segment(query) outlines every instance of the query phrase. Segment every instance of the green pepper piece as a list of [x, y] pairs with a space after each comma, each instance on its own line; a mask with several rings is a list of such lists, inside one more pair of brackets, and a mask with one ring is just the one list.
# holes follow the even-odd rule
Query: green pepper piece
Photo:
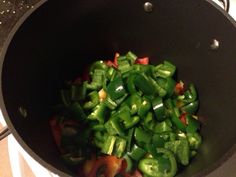
[[167, 93], [165, 89], [161, 87], [161, 86], [157, 81], [150, 77], [149, 76], [149, 81], [152, 86], [153, 86], [155, 93], [159, 95], [160, 97], [164, 97]]
[[109, 109], [113, 110], [118, 106], [116, 102], [111, 99], [109, 95], [108, 95], [104, 101], [104, 103]]
[[133, 74], [130, 74], [127, 80], [127, 91], [131, 94], [133, 94], [137, 92], [134, 82], [136, 78], [137, 74], [135, 73], [131, 73]]
[[167, 109], [172, 110], [173, 110], [174, 106], [173, 101], [171, 98], [167, 98], [164, 102], [164, 106], [165, 105]]
[[123, 124], [124, 122], [124, 126], [127, 130], [128, 129], [135, 126], [140, 120], [139, 116], [135, 116], [131, 117], [129, 121], [124, 121]]
[[133, 52], [129, 51], [126, 55], [127, 60], [129, 61], [132, 66], [134, 64], [136, 59], [137, 59], [137, 57]]
[[[174, 156], [172, 152], [166, 149], [162, 148], [157, 148], [157, 152], [159, 153], [163, 153], [166, 156], [170, 163], [170, 167], [168, 166], [167, 165], [166, 169], [163, 169], [164, 166], [165, 165], [159, 164], [164, 162], [160, 159], [150, 158], [145, 158], [139, 161], [138, 167], [142, 173], [143, 173], [149, 177], [174, 177], [177, 171], [177, 164]], [[167, 169], [170, 168], [169, 170]]]
[[106, 73], [107, 79], [111, 81], [113, 81], [113, 80], [117, 74], [118, 73], [117, 70], [113, 67], [109, 67], [109, 68]]
[[174, 75], [176, 68], [176, 66], [172, 64], [172, 63], [168, 61], [164, 61], [163, 64], [160, 64], [155, 67], [155, 72], [156, 70], [155, 76], [158, 77], [164, 77], [162, 78], [172, 77]]
[[107, 134], [101, 131], [95, 131], [94, 134], [94, 138], [100, 141], [100, 142], [104, 142], [107, 138]]
[[166, 141], [162, 136], [161, 134], [155, 134], [152, 136], [152, 140], [151, 141], [154, 146], [159, 147], [164, 147], [164, 145]]
[[125, 100], [128, 95], [126, 92], [123, 96], [116, 100], [115, 101], [116, 104], [119, 105]]
[[157, 119], [157, 120], [161, 121], [165, 119], [165, 109], [162, 98], [160, 97], [156, 97], [156, 98], [152, 100], [152, 106]]
[[105, 130], [105, 126], [102, 124], [95, 124], [97, 125], [92, 125], [92, 130], [97, 131], [101, 131]]
[[196, 101], [197, 97], [197, 92], [195, 87], [192, 83], [191, 85], [190, 83], [189, 88], [186, 92], [185, 90], [184, 96], [184, 100], [182, 101], [189, 103]]
[[142, 98], [137, 94], [133, 94], [131, 95], [127, 98], [125, 102], [126, 102], [130, 109], [131, 115], [133, 115], [137, 113], [142, 103]]
[[87, 92], [86, 86], [87, 82], [83, 82], [82, 84], [77, 84], [71, 85], [70, 89], [71, 99], [73, 101], [77, 101], [84, 100], [86, 96], [86, 90]]
[[121, 73], [122, 74], [123, 74], [131, 70], [132, 68], [130, 65], [129, 61], [127, 60], [120, 60], [119, 57], [117, 61], [118, 63], [118, 68]]
[[113, 154], [117, 157], [119, 158], [122, 157], [123, 154], [126, 148], [126, 140], [122, 138], [118, 137], [116, 139], [115, 146]]
[[181, 164], [184, 165], [188, 165], [189, 163], [189, 157], [190, 151], [188, 141], [185, 139], [180, 139], [180, 143], [178, 148], [177, 151], [177, 156], [180, 161]]
[[100, 60], [98, 61], [93, 62], [91, 66], [90, 65], [89, 74], [92, 76], [94, 73], [95, 69], [103, 70], [107, 70], [108, 68], [108, 66], [103, 62], [105, 61]]
[[138, 115], [142, 118], [144, 118], [147, 114], [151, 108], [151, 104], [149, 100], [150, 99], [148, 99], [145, 97], [144, 96], [140, 106], [138, 110]]
[[170, 150], [176, 155], [177, 159], [181, 164], [186, 166], [187, 165], [189, 164], [189, 155], [190, 151], [188, 141], [185, 139], [183, 138], [179, 140], [172, 141], [165, 143], [165, 148]]
[[61, 99], [63, 104], [65, 105], [63, 106], [67, 106], [66, 107], [70, 105], [71, 103], [70, 95], [69, 90], [63, 89], [61, 90], [60, 91]]
[[83, 121], [87, 119], [87, 117], [85, 113], [84, 112], [84, 111], [81, 106], [78, 102], [74, 102], [74, 103], [70, 105], [69, 110], [70, 110], [72, 114], [74, 119], [81, 121]]
[[126, 154], [123, 158], [126, 160], [127, 166], [125, 170], [127, 172], [131, 172], [133, 167], [133, 163], [131, 158]]
[[106, 154], [111, 155], [113, 151], [116, 139], [116, 137], [114, 136], [110, 136], [112, 135], [108, 136], [103, 145], [103, 146], [101, 150], [102, 153]]
[[136, 161], [139, 161], [146, 153], [146, 151], [135, 144], [134, 144], [132, 148], [131, 152], [128, 152], [128, 155], [133, 159]]
[[108, 84], [107, 88], [107, 92], [111, 99], [114, 101], [123, 96], [126, 92], [124, 85], [124, 84], [121, 77], [119, 76], [117, 77], [112, 81]]
[[126, 130], [127, 129], [128, 129], [132, 127], [138, 123], [140, 119], [138, 116], [135, 116], [131, 117], [131, 115], [129, 107], [125, 104], [124, 104], [117, 113], [117, 115], [115, 115], [121, 119], [123, 124]]
[[138, 73], [134, 81], [135, 86], [141, 90], [144, 94], [149, 95], [153, 95], [154, 93], [154, 88], [150, 83], [149, 79], [148, 78], [145, 74]]
[[161, 133], [165, 132], [172, 131], [171, 127], [166, 123], [168, 122], [163, 121], [157, 124], [156, 125], [153, 131], [155, 132], [153, 133]]
[[187, 125], [188, 125], [186, 129], [186, 132], [191, 133], [193, 133], [197, 131], [200, 127], [200, 122], [191, 116], [192, 115], [187, 114], [186, 117]]
[[153, 118], [153, 113], [152, 112], [148, 112], [146, 117], [145, 118], [142, 123], [143, 127], [146, 127], [144, 128], [151, 130], [152, 132], [156, 124], [156, 122]]
[[128, 130], [127, 141], [127, 145], [126, 150], [128, 153], [131, 149], [132, 140], [134, 132], [134, 128], [132, 128]]
[[151, 134], [148, 132], [142, 129], [137, 127], [136, 129], [135, 127], [134, 136], [136, 141], [138, 142], [147, 144], [150, 143], [151, 139]]
[[71, 166], [75, 166], [83, 162], [85, 158], [86, 157], [78, 156], [77, 157], [70, 153], [66, 154], [65, 154], [61, 156], [63, 160], [67, 165]]
[[197, 150], [201, 144], [202, 140], [201, 135], [200, 137], [199, 133], [195, 132], [193, 133], [187, 133], [187, 139], [189, 143], [190, 149], [194, 149]]
[[168, 98], [169, 97], [174, 93], [175, 86], [176, 84], [175, 80], [170, 77], [168, 77], [167, 79], [166, 77], [166, 82], [164, 90], [165, 89], [167, 93]]
[[90, 100], [86, 102], [83, 106], [84, 109], [91, 109], [98, 105], [99, 103], [99, 96], [97, 91], [93, 91], [88, 94], [89, 99]]
[[184, 112], [190, 114], [195, 114], [197, 112], [199, 105], [199, 101], [196, 101], [192, 102], [180, 108], [182, 112]]
[[157, 146], [151, 143], [147, 143], [149, 144], [145, 144], [145, 146], [144, 146], [146, 151], [148, 151], [146, 152], [151, 154], [151, 157], [155, 158], [159, 157], [159, 155], [156, 150]]
[[87, 89], [96, 90], [100, 89], [104, 84], [105, 80], [106, 82], [106, 76], [105, 78], [106, 71], [101, 69], [95, 69], [93, 74], [92, 77], [92, 82], [87, 84], [86, 83]]
[[100, 124], [104, 124], [105, 119], [106, 115], [107, 109], [106, 105], [102, 102], [96, 106], [93, 110], [93, 112], [89, 115], [88, 116], [88, 120], [97, 120]]
[[124, 130], [120, 123], [119, 118], [120, 117], [114, 117], [112, 118], [105, 123], [105, 127], [107, 131], [110, 135], [124, 135]]
[[184, 122], [180, 122], [182, 121], [174, 114], [172, 114], [171, 119], [172, 123], [180, 130], [183, 132], [187, 131], [186, 130], [186, 126], [182, 123]]

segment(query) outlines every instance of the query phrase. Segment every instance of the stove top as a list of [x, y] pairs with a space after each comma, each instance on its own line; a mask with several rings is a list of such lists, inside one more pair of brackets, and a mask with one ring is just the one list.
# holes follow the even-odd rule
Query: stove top
[[[6, 38], [6, 34], [8, 34], [10, 29], [13, 27], [16, 22], [23, 14], [28, 13], [33, 10], [39, 1], [40, 0], [0, 0], [0, 52], [4, 42]], [[23, 157], [35, 176], [38, 177], [58, 177], [58, 176], [50, 172], [29, 156], [18, 143], [12, 135], [8, 135], [8, 145], [9, 157], [11, 165], [12, 173], [13, 177], [22, 177], [27, 176], [21, 168], [21, 162], [19, 159], [19, 154]], [[235, 154], [218, 168], [206, 177], [225, 177], [223, 176], [232, 177], [236, 177], [236, 170], [235, 166], [236, 162], [236, 154]], [[230, 6], [229, 13], [236, 21], [236, 0], [230, 0]], [[6, 125], [1, 113], [0, 111], [0, 123]], [[218, 0], [214, 0], [217, 4], [221, 5]]]

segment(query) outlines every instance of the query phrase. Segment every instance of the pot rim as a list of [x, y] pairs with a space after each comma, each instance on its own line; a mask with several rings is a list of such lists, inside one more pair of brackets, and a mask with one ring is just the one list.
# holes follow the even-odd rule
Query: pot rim
[[[3, 117], [6, 122], [8, 127], [15, 138], [25, 151], [33, 158], [43, 166], [55, 174], [65, 177], [69, 177], [71, 176], [58, 169], [53, 166], [45, 161], [38, 155], [26, 144], [18, 133], [15, 129], [10, 119], [4, 102], [2, 90], [2, 87], [0, 87], [0, 108], [2, 112]], [[34, 3], [34, 8], [27, 11], [20, 17], [12, 28], [7, 36], [6, 40], [3, 42], [3, 46], [0, 50], [0, 85], [2, 85], [2, 70], [3, 64], [8, 47], [10, 44], [14, 36], [23, 23], [29, 18], [31, 14], [48, 1], [49, 0], [39, 0], [35, 5]], [[236, 141], [235, 144], [218, 160], [210, 166], [194, 175], [196, 177], [200, 177], [205, 176], [218, 168], [225, 162], [230, 159], [231, 156], [236, 153]], [[224, 10], [221, 7], [211, 0], [204, 0], [210, 4], [225, 16], [232, 24], [236, 29], [236, 21]]]

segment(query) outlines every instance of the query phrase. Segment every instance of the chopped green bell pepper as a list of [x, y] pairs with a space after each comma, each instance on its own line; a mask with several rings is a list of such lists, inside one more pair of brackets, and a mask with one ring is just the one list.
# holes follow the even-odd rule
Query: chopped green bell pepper
[[157, 120], [161, 121], [165, 119], [165, 109], [162, 98], [161, 97], [157, 97], [153, 99], [152, 102], [152, 106], [157, 119]]
[[152, 107], [151, 103], [148, 98], [144, 97], [142, 99], [141, 105], [139, 106], [138, 113], [137, 113], [141, 118], [145, 118], [145, 117], [151, 108]]
[[88, 116], [88, 120], [95, 120], [99, 122], [100, 124], [104, 124], [105, 119], [106, 115], [107, 109], [106, 105], [102, 102], [96, 106], [93, 110], [93, 112], [89, 115]]
[[110, 136], [112, 135], [108, 136], [104, 143], [102, 148], [101, 151], [101, 152], [105, 154], [112, 155], [112, 154], [116, 140], [116, 137], [114, 136]]
[[153, 95], [154, 93], [154, 89], [152, 85], [150, 83], [148, 77], [144, 74], [138, 73], [134, 81], [135, 86], [141, 90], [144, 94], [149, 95]]
[[113, 154], [114, 155], [119, 158], [122, 157], [123, 154], [126, 148], [126, 140], [122, 138], [118, 137], [117, 136], [114, 149]]
[[153, 131], [155, 133], [160, 133], [172, 131], [172, 129], [168, 124], [166, 121], [162, 121], [162, 122], [156, 124]]
[[107, 92], [110, 97], [113, 101], [117, 100], [117, 99], [122, 97], [125, 93], [126, 95], [126, 92], [122, 78], [119, 76], [117, 76], [114, 80], [109, 83], [107, 87]]
[[135, 144], [134, 144], [130, 152], [128, 152], [128, 154], [130, 157], [136, 161], [139, 161], [146, 153], [146, 151]]
[[189, 159], [190, 155], [189, 157], [190, 151], [188, 141], [186, 139], [182, 138], [183, 139], [167, 142], [165, 144], [165, 148], [170, 150], [176, 155], [177, 159], [181, 164], [186, 166], [187, 165], [189, 164]]
[[131, 94], [125, 101], [129, 107], [130, 109], [131, 115], [133, 115], [137, 113], [142, 103], [142, 99], [137, 93], [135, 94]]
[[138, 142], [144, 143], [146, 144], [150, 143], [151, 139], [152, 138], [150, 133], [142, 129], [137, 127], [136, 129], [135, 127], [134, 136], [135, 140]]
[[83, 106], [84, 109], [91, 109], [98, 105], [99, 103], [99, 96], [97, 91], [93, 91], [88, 94], [89, 99], [90, 100], [86, 102]]
[[176, 66], [171, 63], [167, 61], [164, 61], [163, 64], [160, 64], [155, 67], [155, 72], [156, 70], [155, 76], [158, 77], [164, 77], [162, 78], [172, 77], [174, 75], [176, 68]]
[[195, 114], [198, 109], [199, 105], [199, 101], [196, 101], [192, 102], [180, 108], [182, 112], [184, 112], [190, 114]]
[[195, 132], [193, 133], [187, 133], [187, 139], [189, 143], [190, 149], [194, 149], [197, 150], [201, 144], [202, 140], [201, 135], [200, 137], [199, 133]]
[[197, 131], [200, 127], [200, 122], [191, 116], [192, 115], [187, 114], [186, 117], [187, 125], [188, 125], [186, 129], [186, 132], [191, 133], [193, 133]]
[[[170, 170], [166, 169], [162, 169], [161, 167], [162, 167], [160, 159], [159, 160], [154, 158], [145, 158], [139, 161], [138, 167], [141, 171], [142, 172], [146, 175], [150, 177], [171, 177], [175, 176], [175, 175], [177, 171], [177, 164], [174, 156], [171, 151], [168, 150], [163, 148], [157, 148], [157, 152], [159, 153], [163, 153], [166, 156], [170, 163]], [[167, 168], [169, 168], [168, 166]]]

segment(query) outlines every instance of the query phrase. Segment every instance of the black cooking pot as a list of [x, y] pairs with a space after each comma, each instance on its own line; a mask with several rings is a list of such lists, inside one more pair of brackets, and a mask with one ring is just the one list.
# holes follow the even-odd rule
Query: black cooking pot
[[185, 170], [180, 172], [178, 176], [204, 176], [225, 161], [236, 149], [235, 143], [236, 137], [235, 107], [236, 103], [236, 24], [228, 14], [216, 5], [208, 0], [150, 0], [151, 4], [144, 5], [145, 1], [139, 0], [121, 0], [117, 1], [109, 0], [52, 0], [48, 2], [40, 1], [41, 6], [25, 21], [26, 15], [16, 24], [4, 45], [1, 55], [1, 95], [0, 104], [5, 119], [10, 130], [24, 149], [40, 163], [53, 172], [62, 176], [72, 175], [60, 160], [59, 153], [53, 140], [48, 121], [51, 114], [51, 109], [58, 101], [59, 89], [63, 87], [64, 81], [73, 79], [82, 72], [83, 68], [95, 60], [112, 58], [115, 51], [123, 53], [131, 50], [139, 56], [150, 56], [152, 63], [160, 63], [166, 58], [178, 66], [178, 77], [187, 82], [194, 82], [199, 92], [200, 106], [199, 115], [205, 117], [201, 132], [204, 141], [197, 156]]

